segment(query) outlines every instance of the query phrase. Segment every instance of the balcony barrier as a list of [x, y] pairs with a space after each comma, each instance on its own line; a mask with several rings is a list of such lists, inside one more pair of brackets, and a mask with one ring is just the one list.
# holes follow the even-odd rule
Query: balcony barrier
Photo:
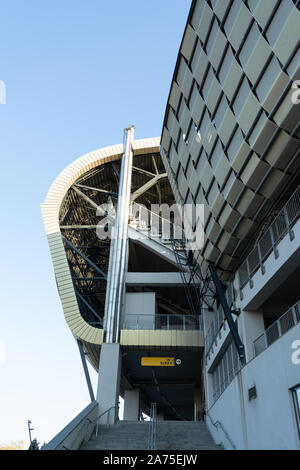
[[261, 335], [253, 342], [254, 352], [254, 356], [258, 355], [266, 349], [280, 337], [288, 331], [297, 324], [300, 323], [300, 301], [299, 301], [292, 307], [276, 321]]
[[126, 314], [124, 320], [123, 325], [123, 329], [142, 330], [202, 330], [202, 316], [185, 315], [165, 314], [152, 315], [154, 314]]
[[237, 271], [240, 290], [248, 283], [259, 268], [263, 266], [263, 263], [273, 250], [276, 254], [276, 248], [278, 244], [289, 231], [291, 231], [292, 226], [297, 222], [300, 214], [300, 185], [286, 204], [281, 210], [265, 233], [264, 233], [256, 246], [255, 246], [246, 259]]

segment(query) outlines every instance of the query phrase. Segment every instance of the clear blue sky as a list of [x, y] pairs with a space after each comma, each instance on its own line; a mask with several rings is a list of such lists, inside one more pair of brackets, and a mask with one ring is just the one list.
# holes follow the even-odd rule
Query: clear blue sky
[[[160, 136], [165, 106], [178, 50], [191, 1], [187, 0], [136, 0], [107, 2], [103, 0], [7, 0], [1, 3], [0, 20], [0, 79], [6, 83], [7, 90], [6, 105], [0, 105], [0, 153], [2, 174], [0, 189], [2, 206], [0, 291], [1, 295], [0, 336], [0, 350], [5, 348], [6, 359], [0, 357], [0, 444], [23, 438], [28, 446], [27, 419], [32, 421], [34, 429], [33, 434], [41, 443], [49, 441], [55, 434], [88, 404], [89, 398], [77, 347], [64, 319], [54, 280], [53, 271], [39, 206], [44, 200], [49, 187], [61, 170], [75, 159], [91, 150], [122, 142], [123, 128], [132, 123], [136, 126], [135, 138]], [[96, 373], [92, 380], [96, 386]]]

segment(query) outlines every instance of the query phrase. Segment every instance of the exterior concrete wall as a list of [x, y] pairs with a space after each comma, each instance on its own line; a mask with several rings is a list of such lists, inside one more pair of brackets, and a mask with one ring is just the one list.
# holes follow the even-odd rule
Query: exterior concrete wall
[[41, 450], [78, 450], [83, 442], [87, 442], [91, 436], [93, 432], [98, 414], [98, 403], [94, 400], [68, 424], [49, 442]]
[[247, 398], [249, 388], [255, 385], [257, 390], [257, 398], [251, 401], [245, 400], [246, 413], [247, 419], [247, 430], [250, 449], [299, 449], [299, 440], [297, 434], [294, 411], [291, 399], [291, 392], [288, 390], [299, 383], [300, 373], [300, 365], [293, 364], [291, 356], [293, 352], [292, 345], [293, 341], [300, 339], [300, 325], [297, 325], [247, 365], [245, 369], [242, 373], [243, 379], [244, 395]]
[[253, 343], [265, 330], [263, 313], [260, 311], [250, 311], [252, 312], [243, 311], [239, 318], [239, 329], [241, 338], [243, 343], [245, 347], [246, 358], [247, 362], [251, 360], [254, 356], [254, 352]]
[[[221, 422], [237, 449], [254, 449], [268, 449], [275, 450], [300, 449], [299, 440], [290, 388], [299, 384], [300, 370], [300, 364], [293, 364], [292, 359], [292, 342], [300, 339], [300, 325], [298, 324], [275, 342], [266, 350], [247, 364], [235, 378], [219, 398], [209, 411], [212, 420]], [[216, 442], [222, 442], [228, 450], [231, 447], [223, 432], [212, 425], [208, 418], [207, 423]], [[242, 395], [239, 385], [239, 375], [241, 379], [244, 401], [245, 437], [243, 440], [243, 418]], [[248, 401], [248, 389], [255, 386], [257, 391], [257, 398]]]
[[[207, 403], [210, 409], [209, 414], [214, 422], [219, 421], [224, 427], [237, 449], [299, 449], [299, 439], [290, 389], [298, 384], [300, 380], [300, 366], [292, 363], [291, 357], [293, 352], [292, 345], [293, 341], [300, 340], [300, 325], [295, 326], [276, 341], [258, 356], [254, 358], [253, 341], [265, 331], [263, 315], [260, 310], [252, 311], [251, 307], [258, 307], [275, 292], [299, 264], [300, 221], [292, 228], [295, 236], [291, 241], [288, 233], [277, 246], [277, 257], [273, 251], [264, 263], [264, 274], [260, 269], [254, 274], [252, 288], [248, 283], [243, 290], [242, 299], [237, 299], [235, 306], [242, 309], [237, 321], [240, 335], [245, 346], [247, 358], [247, 364], [237, 375], [214, 404], [213, 401], [213, 386], [211, 373], [206, 373]], [[229, 334], [227, 324], [217, 337], [216, 343], [207, 358], [206, 371], [213, 371], [219, 359]], [[207, 422], [217, 443], [222, 442], [226, 448], [231, 449], [232, 445], [219, 425], [214, 427], [209, 418]], [[248, 390], [255, 385], [257, 392], [257, 398], [248, 401]]]
[[242, 290], [242, 298], [240, 302], [237, 303], [238, 307], [244, 310], [256, 310], [280, 285], [299, 265], [300, 247], [300, 221], [299, 219], [292, 229], [294, 233], [294, 238], [291, 240], [288, 233], [277, 245], [277, 257], [275, 257], [275, 253], [273, 251], [264, 263], [265, 273], [264, 275], [260, 269], [255, 273], [252, 279], [252, 289], [249, 282]]
[[[261, 335], [265, 329], [263, 320], [263, 316], [259, 309], [265, 300], [272, 295], [296, 268], [299, 264], [300, 242], [300, 220], [293, 227], [294, 237], [291, 241], [289, 234], [284, 237], [277, 246], [277, 258], [273, 251], [264, 262], [264, 275], [260, 269], [255, 274], [252, 279], [252, 288], [249, 283], [242, 289], [242, 298], [238, 297], [235, 302], [235, 307], [241, 310], [241, 314], [237, 318], [238, 329], [246, 350], [247, 357], [247, 361], [251, 360], [253, 356], [253, 341]], [[223, 328], [219, 331], [214, 344], [207, 356], [207, 370], [212, 370], [216, 362], [222, 353], [224, 343], [228, 338], [230, 331], [226, 321]], [[237, 286], [237, 278], [234, 285]], [[235, 315], [232, 316], [236, 319]]]
[[116, 343], [103, 343], [101, 349], [99, 367], [97, 398], [99, 405], [99, 417], [100, 415], [99, 423], [106, 424], [112, 424], [115, 422], [118, 415], [117, 405], [119, 400], [120, 388], [121, 360], [120, 345]]
[[232, 450], [233, 448], [226, 436], [220, 425], [213, 425], [212, 423], [220, 422], [223, 427], [236, 448], [237, 449], [245, 449], [245, 444], [242, 429], [242, 417], [239, 387], [237, 376], [227, 388], [212, 407], [208, 411], [209, 416], [206, 416], [206, 422], [213, 437], [215, 442], [223, 445], [225, 449]]

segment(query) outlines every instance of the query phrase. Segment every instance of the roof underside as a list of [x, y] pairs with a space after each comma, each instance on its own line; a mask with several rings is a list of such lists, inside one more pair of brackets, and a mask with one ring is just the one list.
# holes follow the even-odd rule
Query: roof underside
[[[96, 167], [81, 176], [68, 190], [62, 203], [59, 216], [60, 226], [68, 261], [70, 267], [81, 315], [86, 322], [98, 328], [102, 328], [106, 291], [106, 279], [109, 261], [110, 239], [102, 240], [97, 237], [96, 228], [101, 219], [96, 213], [96, 208], [110, 200], [116, 210], [120, 168], [120, 159]], [[133, 167], [131, 193], [133, 193], [147, 183], [154, 175], [164, 173], [164, 167], [158, 152], [149, 154], [134, 156]], [[142, 204], [150, 209], [150, 204], [165, 202], [172, 204], [174, 199], [170, 185], [167, 178], [162, 178], [152, 187], [137, 198], [136, 202]]]

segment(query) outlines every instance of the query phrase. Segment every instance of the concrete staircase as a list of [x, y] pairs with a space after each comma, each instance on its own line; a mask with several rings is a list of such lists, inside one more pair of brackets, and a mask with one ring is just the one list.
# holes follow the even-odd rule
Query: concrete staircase
[[[221, 450], [220, 446], [215, 445], [209, 432], [204, 422], [170, 421], [157, 421], [156, 446], [157, 450]], [[148, 442], [149, 422], [120, 421], [113, 425], [99, 425], [97, 438], [94, 433], [90, 440], [82, 445], [80, 450], [147, 450], [148, 446]]]

